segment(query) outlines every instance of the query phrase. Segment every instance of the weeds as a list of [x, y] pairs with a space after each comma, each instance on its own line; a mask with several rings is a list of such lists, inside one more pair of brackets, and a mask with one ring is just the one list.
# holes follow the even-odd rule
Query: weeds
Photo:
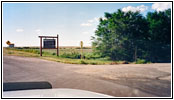
[[146, 62], [146, 60], [144, 59], [137, 59], [136, 64], [145, 64]]
[[[60, 54], [61, 55], [57, 56], [56, 50], [43, 50], [42, 54], [44, 55], [41, 57], [39, 56], [40, 52], [40, 50], [36, 48], [25, 49], [28, 47], [22, 48], [23, 47], [19, 47], [17, 48], [4, 48], [4, 50], [3, 54], [13, 55], [17, 56], [38, 57], [40, 58], [54, 61], [59, 62], [73, 64], [90, 64], [94, 65], [109, 64], [113, 65], [114, 64], [127, 64], [131, 62], [121, 61], [113, 61], [108, 57], [102, 57], [98, 54], [95, 54], [90, 51], [91, 50], [86, 49], [86, 50], [83, 54], [83, 59], [80, 59], [81, 57], [80, 51], [76, 50], [78, 49], [71, 48], [73, 49], [61, 48], [60, 50]], [[143, 59], [137, 59], [136, 63], [135, 61], [134, 63], [139, 64], [150, 63], [152, 62], [148, 62]]]
[[89, 64], [83, 60], [80, 60], [80, 64]]
[[9, 51], [8, 54], [12, 54], [14, 53]]

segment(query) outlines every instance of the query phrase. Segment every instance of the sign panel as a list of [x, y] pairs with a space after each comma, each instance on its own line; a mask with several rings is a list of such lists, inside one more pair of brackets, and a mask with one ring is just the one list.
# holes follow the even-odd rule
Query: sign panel
[[55, 43], [55, 39], [44, 39], [44, 48], [49, 48], [47, 49], [52, 48], [56, 48]]

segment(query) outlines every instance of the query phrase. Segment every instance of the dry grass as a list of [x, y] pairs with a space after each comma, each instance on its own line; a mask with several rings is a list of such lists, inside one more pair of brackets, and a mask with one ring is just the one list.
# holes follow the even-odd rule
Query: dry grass
[[[30, 53], [31, 52], [20, 51], [16, 49], [4, 48], [3, 49], [3, 55], [7, 55], [18, 56], [31, 57], [35, 57], [48, 60], [53, 61], [65, 63], [74, 64], [90, 64], [95, 65], [110, 64], [119, 64], [112, 61], [107, 61], [90, 59], [89, 60], [87, 59], [75, 59], [65, 58], [61, 58], [56, 56], [48, 55], [46, 54], [41, 57], [40, 58], [40, 54]], [[63, 48], [62, 50], [61, 48], [62, 52], [69, 52], [73, 50], [70, 49], [69, 51], [69, 47], [67, 50], [67, 48], [63, 51]], [[51, 50], [49, 51], [53, 52], [55, 51]], [[89, 52], [88, 50], [87, 52]], [[78, 52], [78, 49], [77, 50]]]
[[11, 49], [3, 48], [3, 55], [7, 55], [18, 56], [31, 57], [39, 57], [39, 54], [36, 54], [22, 51], [18, 51]]

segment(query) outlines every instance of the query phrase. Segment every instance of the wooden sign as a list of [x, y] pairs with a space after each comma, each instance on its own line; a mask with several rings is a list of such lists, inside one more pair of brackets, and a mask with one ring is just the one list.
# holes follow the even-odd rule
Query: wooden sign
[[[53, 49], [57, 49], [57, 56], [59, 56], [59, 44], [58, 46], [59, 42], [59, 36], [57, 33], [57, 36], [39, 36], [40, 40], [40, 56], [42, 56], [42, 49]], [[44, 41], [44, 48], [42, 48], [42, 39], [45, 38]], [[57, 43], [56, 44], [57, 44], [57, 48], [56, 48], [55, 43], [55, 39], [57, 39]], [[48, 40], [48, 38], [49, 38], [49, 39]], [[50, 38], [51, 38], [51, 39], [50, 40]]]
[[55, 43], [55, 39], [44, 39], [44, 48], [51, 49], [56, 48]]

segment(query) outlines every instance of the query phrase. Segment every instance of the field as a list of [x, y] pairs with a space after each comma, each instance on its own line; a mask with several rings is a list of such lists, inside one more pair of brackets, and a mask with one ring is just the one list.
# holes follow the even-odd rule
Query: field
[[83, 50], [83, 59], [80, 59], [80, 48], [78, 47], [60, 47], [59, 52], [59, 56], [56, 55], [56, 49], [43, 49], [43, 54], [42, 58], [40, 55], [40, 51], [38, 47], [20, 47], [10, 48], [4, 47], [3, 50], [3, 55], [21, 56], [30, 57], [37, 57], [43, 59], [59, 62], [65, 63], [76, 64], [91, 64], [95, 65], [102, 64], [111, 64], [124, 63], [120, 61], [110, 61], [109, 59], [105, 58], [99, 58], [98, 55], [93, 55], [92, 53], [92, 49], [89, 47], [84, 47]]
[[[80, 55], [81, 49], [78, 47], [74, 47], [68, 46], [70, 47], [66, 46], [68, 47], [60, 47], [59, 52], [60, 56], [61, 55], [65, 53], [73, 53], [71, 52], [79, 53]], [[92, 48], [90, 47], [84, 47], [83, 49], [83, 53], [91, 53], [92, 52]], [[44, 52], [55, 53], [58, 51], [55, 49], [43, 49]]]
[[57, 53], [56, 49], [43, 49], [42, 54], [43, 55], [41, 58], [40, 53], [40, 51], [38, 47], [18, 47], [12, 48], [4, 47], [3, 50], [3, 55], [23, 56], [28, 57], [38, 57], [42, 59], [45, 59], [60, 62], [64, 63], [77, 64], [91, 64], [95, 65], [106, 64], [121, 64], [136, 63], [138, 62], [139, 64], [142, 63], [146, 63], [143, 60], [141, 61], [134, 62], [118, 61], [113, 61], [111, 60], [107, 57], [102, 57], [99, 55], [93, 53], [91, 47], [84, 47], [83, 49], [82, 60], [81, 57], [81, 49], [78, 47], [68, 46], [70, 47], [60, 47], [59, 50], [59, 56], [57, 56], [56, 51]]

